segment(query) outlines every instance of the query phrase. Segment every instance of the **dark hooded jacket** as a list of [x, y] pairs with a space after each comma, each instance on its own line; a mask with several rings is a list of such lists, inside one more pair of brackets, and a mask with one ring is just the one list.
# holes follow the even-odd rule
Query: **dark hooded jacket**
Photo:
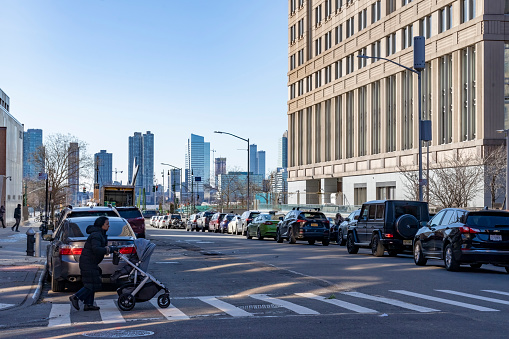
[[89, 235], [85, 244], [79, 261], [79, 266], [81, 271], [83, 286], [94, 291], [100, 290], [102, 286], [101, 275], [102, 277], [102, 271], [98, 265], [100, 264], [108, 252], [106, 231], [99, 227], [92, 225], [87, 227], [86, 231]]

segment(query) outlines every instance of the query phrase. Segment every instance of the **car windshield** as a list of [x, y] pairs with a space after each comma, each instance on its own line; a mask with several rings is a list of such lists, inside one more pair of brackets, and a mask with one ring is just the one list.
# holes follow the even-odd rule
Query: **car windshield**
[[[67, 223], [65, 228], [63, 230], [64, 233], [63, 238], [74, 237], [88, 237], [88, 234], [86, 232], [87, 227], [91, 225], [91, 221], [89, 219], [83, 220], [76, 219], [71, 222]], [[109, 219], [110, 226], [106, 234], [109, 236], [119, 236], [134, 237], [134, 234], [130, 226], [122, 220], [113, 220]]]
[[226, 215], [225, 219], [229, 221], [230, 221], [236, 216], [232, 215]]
[[254, 219], [255, 218], [262, 213], [258, 212], [252, 212], [250, 218]]
[[509, 214], [504, 213], [502, 214], [470, 214], [467, 216], [466, 225], [471, 226], [487, 228], [492, 228], [504, 226], [509, 226]]
[[395, 219], [397, 219], [401, 216], [407, 214], [408, 214], [412, 215], [419, 220], [421, 220], [421, 206], [419, 205], [400, 205], [396, 204], [395, 207]]
[[171, 218], [174, 219], [181, 219], [181, 216], [179, 215], [172, 215]]
[[141, 218], [142, 216], [141, 212], [137, 209], [127, 209], [123, 210], [118, 210], [118, 212], [120, 215], [122, 217], [126, 219]]
[[271, 220], [271, 215], [267, 214], [260, 214], [258, 217], [262, 220]]
[[91, 210], [89, 211], [74, 211], [70, 212], [67, 216], [67, 218], [86, 217], [92, 216], [93, 217], [105, 216], [110, 217], [118, 217], [118, 215], [112, 210], [96, 211], [98, 210]]
[[299, 216], [305, 219], [322, 220], [327, 220], [326, 216], [322, 213], [316, 212], [302, 212]]
[[216, 213], [214, 212], [205, 212], [203, 216], [208, 217], [210, 217], [214, 214]]

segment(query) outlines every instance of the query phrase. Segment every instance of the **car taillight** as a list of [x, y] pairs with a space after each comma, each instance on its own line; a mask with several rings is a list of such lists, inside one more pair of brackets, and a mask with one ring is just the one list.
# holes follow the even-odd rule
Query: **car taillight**
[[81, 255], [83, 249], [81, 248], [67, 246], [60, 248], [60, 255]]
[[249, 218], [248, 219], [247, 217], [246, 222], [250, 222], [253, 220]]
[[460, 233], [465, 234], [473, 234], [482, 232], [480, 230], [476, 228], [472, 228], [467, 226], [463, 226], [461, 227], [460, 228]]
[[119, 249], [119, 253], [124, 254], [132, 254], [136, 253], [136, 250], [134, 246], [127, 246], [129, 247], [124, 247]]
[[393, 238], [393, 234], [387, 233], [383, 236], [386, 238]]
[[305, 223], [306, 221], [307, 220], [299, 219], [297, 220], [296, 221], [296, 222], [301, 223]]
[[269, 225], [273, 224], [269, 221], [265, 221], [264, 224]]

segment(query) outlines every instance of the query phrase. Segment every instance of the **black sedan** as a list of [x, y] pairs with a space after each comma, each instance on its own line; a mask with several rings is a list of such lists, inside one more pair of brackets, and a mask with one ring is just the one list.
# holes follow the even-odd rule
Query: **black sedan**
[[448, 208], [442, 210], [431, 219], [427, 225], [419, 229], [413, 241], [414, 260], [417, 265], [424, 266], [428, 259], [439, 259], [444, 260], [445, 268], [450, 271], [457, 270], [461, 264], [467, 264], [474, 268], [478, 268], [485, 264], [491, 264], [504, 267], [509, 274], [509, 212], [495, 210], [467, 211], [462, 209]]

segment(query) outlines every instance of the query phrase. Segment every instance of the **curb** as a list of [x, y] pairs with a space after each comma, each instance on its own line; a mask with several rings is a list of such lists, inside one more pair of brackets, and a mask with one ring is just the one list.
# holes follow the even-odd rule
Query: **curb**
[[36, 303], [39, 299], [41, 295], [42, 291], [42, 286], [46, 277], [47, 273], [47, 261], [45, 261], [44, 266], [44, 267], [41, 274], [40, 274], [37, 286], [32, 296], [32, 299], [28, 306], [30, 306]]

